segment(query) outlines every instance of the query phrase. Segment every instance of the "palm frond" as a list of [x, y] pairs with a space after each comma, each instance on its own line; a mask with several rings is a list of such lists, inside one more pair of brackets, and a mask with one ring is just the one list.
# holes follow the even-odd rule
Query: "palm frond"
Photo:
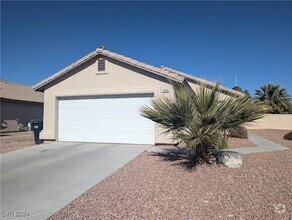
[[[227, 143], [227, 130], [257, 119], [261, 118], [263, 113], [263, 108], [259, 101], [253, 99], [247, 96], [243, 96], [238, 98], [230, 97], [222, 98], [219, 92], [219, 83], [212, 89], [201, 87], [191, 93], [188, 87], [182, 84], [176, 83], [172, 83], [174, 94], [174, 98], [165, 97], [153, 100], [150, 106], [145, 106], [141, 108], [141, 115], [157, 123], [162, 125], [166, 128], [166, 132], [172, 132], [175, 139], [185, 142], [188, 147], [192, 148], [196, 152], [202, 152], [202, 148], [206, 150], [225, 148]], [[209, 154], [205, 152], [204, 156]]]

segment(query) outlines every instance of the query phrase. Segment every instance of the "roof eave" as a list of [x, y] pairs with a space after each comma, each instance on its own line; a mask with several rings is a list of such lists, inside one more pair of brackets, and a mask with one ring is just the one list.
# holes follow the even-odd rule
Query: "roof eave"
[[[181, 72], [168, 67], [162, 67], [167, 70], [175, 72], [181, 75], [182, 76], [184, 76], [187, 80], [194, 81], [198, 84], [201, 85], [210, 86], [212, 88], [216, 86], [216, 83], [206, 80], [196, 77], [192, 75]], [[232, 90], [228, 88], [221, 85], [218, 87], [220, 88], [218, 89], [227, 94], [238, 96], [242, 96], [245, 94], [238, 91]]]
[[[35, 91], [43, 92], [46, 86], [50, 83], [77, 67], [88, 61], [93, 58], [99, 55], [102, 55], [115, 60], [152, 73], [168, 79], [173, 81], [182, 82], [186, 79], [197, 82], [199, 84], [208, 86], [213, 87], [217, 84], [191, 75], [166, 67], [162, 68], [158, 68], [147, 64], [116, 53], [110, 51], [103, 48], [97, 48], [96, 50], [85, 56], [63, 69], [51, 76], [43, 80], [37, 84], [32, 87]], [[243, 93], [229, 89], [223, 86], [220, 86], [219, 89], [223, 92], [227, 94], [239, 96], [245, 95]]]
[[[136, 64], [140, 62], [138, 60], [137, 63], [133, 62], [133, 59], [121, 59], [116, 55], [118, 54], [114, 53], [98, 48], [98, 49], [94, 51], [86, 56], [80, 59], [63, 69], [51, 76], [43, 80], [39, 83], [35, 85], [32, 88], [36, 91], [44, 92], [44, 87], [53, 81], [72, 70], [93, 58], [99, 55], [102, 55], [110, 58], [127, 64], [146, 71], [151, 72], [155, 74], [169, 79], [175, 81], [179, 82], [183, 82], [183, 81], [185, 77], [178, 75], [172, 76], [164, 74], [160, 71], [155, 71], [145, 67]], [[146, 64], [145, 64], [145, 66], [150, 66]], [[152, 67], [151, 65], [150, 68]], [[155, 68], [154, 66], [153, 69]]]
[[67, 73], [77, 67], [81, 65], [94, 57], [98, 54], [97, 51], [94, 51], [89, 54], [78, 60], [65, 68], [61, 70], [49, 77], [43, 80], [32, 87], [35, 91], [39, 91], [41, 92], [45, 91], [43, 89], [46, 85], [50, 83], [56, 79]]
[[36, 100], [30, 100], [16, 99], [1, 97], [0, 98], [0, 99], [4, 101], [15, 102], [31, 103], [37, 103], [41, 104], [45, 102], [44, 101]]

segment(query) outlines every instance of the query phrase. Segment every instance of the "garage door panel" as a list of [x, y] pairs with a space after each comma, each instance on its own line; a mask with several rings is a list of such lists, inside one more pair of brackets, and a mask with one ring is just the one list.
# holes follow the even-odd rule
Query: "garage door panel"
[[115, 97], [101, 98], [97, 97], [83, 98], [68, 98], [59, 100], [59, 111], [58, 134], [58, 139], [61, 141], [71, 141], [94, 142], [117, 143], [154, 144], [154, 123], [151, 121], [141, 116], [139, 110], [144, 105], [150, 103], [152, 96], [139, 97], [132, 96], [130, 97]]

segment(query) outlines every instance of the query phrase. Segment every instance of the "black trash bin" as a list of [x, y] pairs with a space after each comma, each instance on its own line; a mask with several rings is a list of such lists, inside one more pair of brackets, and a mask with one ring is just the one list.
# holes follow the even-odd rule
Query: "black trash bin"
[[34, 132], [34, 136], [35, 144], [42, 144], [43, 142], [44, 141], [40, 140], [39, 135], [40, 133], [43, 129], [43, 121], [38, 119], [33, 119], [35, 120], [31, 120], [31, 123], [32, 129]]

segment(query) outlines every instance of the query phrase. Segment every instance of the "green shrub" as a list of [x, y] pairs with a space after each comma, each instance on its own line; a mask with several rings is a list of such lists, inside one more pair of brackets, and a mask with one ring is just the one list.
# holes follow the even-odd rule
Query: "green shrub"
[[237, 126], [239, 127], [229, 129], [229, 136], [232, 137], [244, 139], [247, 139], [248, 137], [248, 133], [247, 129], [243, 126]]
[[[141, 107], [141, 115], [165, 127], [164, 133], [171, 133], [176, 141], [183, 141], [187, 147], [191, 148], [191, 152], [194, 164], [209, 163], [213, 163], [214, 159], [214, 151], [227, 147], [227, 141], [229, 129], [240, 126], [245, 123], [253, 121], [262, 117], [263, 113], [261, 106], [259, 102], [246, 96], [233, 97], [229, 96], [221, 100], [221, 92], [219, 84], [211, 89], [201, 86], [197, 89], [193, 90], [186, 84], [182, 83], [172, 82], [174, 97], [163, 97], [152, 100], [151, 105]], [[247, 138], [247, 131], [245, 136]]]
[[284, 135], [284, 139], [288, 140], [292, 140], [292, 131]]

